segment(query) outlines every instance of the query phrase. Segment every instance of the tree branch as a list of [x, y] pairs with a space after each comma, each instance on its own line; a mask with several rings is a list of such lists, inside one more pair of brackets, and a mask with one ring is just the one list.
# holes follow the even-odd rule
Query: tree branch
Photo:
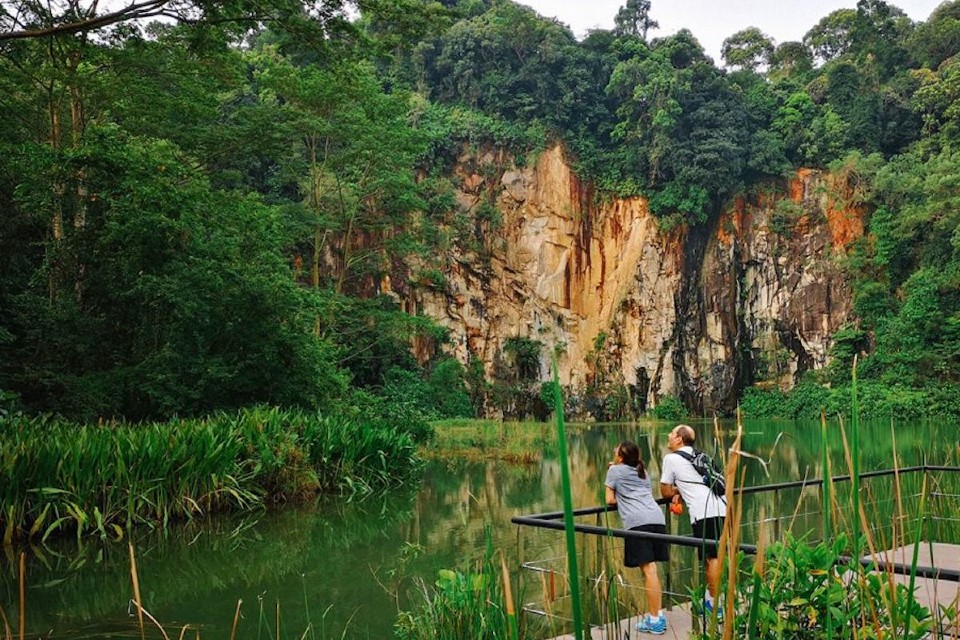
[[72, 34], [102, 27], [128, 20], [157, 16], [161, 13], [160, 9], [171, 0], [148, 0], [140, 3], [134, 3], [118, 11], [82, 20], [57, 25], [45, 28], [0, 32], [0, 42], [10, 40], [49, 37], [50, 36]]

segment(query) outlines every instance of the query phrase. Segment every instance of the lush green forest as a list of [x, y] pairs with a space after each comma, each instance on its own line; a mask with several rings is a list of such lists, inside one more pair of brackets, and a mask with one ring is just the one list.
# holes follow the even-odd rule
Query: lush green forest
[[[855, 285], [857, 322], [837, 335], [834, 366], [802, 383], [788, 403], [777, 392], [748, 390], [746, 404], [756, 413], [812, 414], [849, 381], [853, 355], [860, 354], [859, 376], [877, 398], [913, 415], [960, 412], [960, 134], [960, 0], [943, 3], [925, 22], [915, 23], [893, 4], [872, 0], [828, 14], [798, 42], [775, 43], [756, 28], [729, 35], [720, 61], [712, 61], [689, 31], [655, 38], [649, 0], [627, 0], [611, 30], [595, 30], [579, 41], [567, 27], [508, 0], [145, 1], [108, 14], [94, 3], [5, 0], [0, 8], [0, 414], [50, 412], [80, 421], [165, 419], [264, 404], [418, 417], [471, 416], [487, 408], [516, 404], [517, 393], [540, 398], [516, 344], [515, 370], [489, 381], [476, 361], [463, 365], [445, 354], [446, 333], [427, 318], [405, 314], [379, 284], [388, 276], [395, 288], [441, 279], [451, 247], [483, 251], [480, 239], [500, 222], [491, 206], [470, 214], [456, 205], [450, 168], [465, 146], [499, 145], [522, 158], [560, 140], [578, 174], [595, 182], [597, 199], [642, 194], [664, 226], [705, 224], [732, 198], [804, 165], [843, 173], [870, 215], [868, 232], [845, 264]], [[424, 364], [410, 354], [413, 337], [435, 354]]]

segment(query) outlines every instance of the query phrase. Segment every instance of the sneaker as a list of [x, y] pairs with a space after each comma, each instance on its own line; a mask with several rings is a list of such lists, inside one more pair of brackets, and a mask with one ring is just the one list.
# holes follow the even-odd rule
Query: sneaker
[[[704, 603], [704, 609], [705, 615], [708, 619], [712, 618], [714, 613], [714, 609], [713, 602], [705, 599], [703, 605]], [[719, 607], [716, 612], [718, 624], [724, 622], [724, 615], [723, 608]]]
[[667, 622], [665, 617], [661, 614], [655, 618], [648, 614], [645, 614], [635, 626], [637, 631], [643, 633], [648, 633], [656, 635], [661, 635], [665, 634], [667, 627]]

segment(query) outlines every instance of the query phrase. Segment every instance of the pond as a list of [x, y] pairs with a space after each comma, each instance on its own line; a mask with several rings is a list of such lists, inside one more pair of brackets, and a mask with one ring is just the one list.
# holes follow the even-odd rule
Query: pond
[[[390, 638], [398, 609], [405, 606], [420, 580], [430, 584], [440, 568], [463, 569], [481, 556], [488, 542], [505, 553], [510, 564], [558, 557], [562, 536], [556, 532], [518, 533], [511, 516], [562, 509], [560, 468], [555, 452], [546, 450], [539, 462], [527, 465], [451, 460], [429, 463], [421, 485], [389, 496], [353, 501], [323, 501], [307, 506], [186, 523], [164, 532], [135, 531], [133, 536], [144, 607], [176, 638], [184, 624], [200, 629], [204, 638], [229, 638], [238, 600], [243, 600], [237, 638], [274, 638], [278, 623], [283, 637], [300, 637], [309, 626], [315, 637]], [[27, 586], [24, 618], [29, 635], [59, 638], [140, 637], [134, 619], [127, 614], [132, 592], [127, 541], [88, 539], [62, 539], [26, 548]], [[637, 441], [655, 479], [672, 423], [572, 425], [569, 446], [575, 508], [601, 504], [604, 474], [614, 446], [625, 437]], [[744, 423], [743, 449], [764, 459], [744, 461], [745, 486], [821, 477], [820, 425], [766, 421]], [[898, 465], [957, 463], [958, 427], [946, 424], [890, 425], [866, 424], [861, 433], [861, 470], [892, 468], [895, 433]], [[18, 626], [18, 548], [0, 553], [0, 602], [15, 634]], [[829, 436], [833, 475], [847, 474], [840, 428], [831, 424]], [[702, 441], [712, 441], [713, 424], [695, 423]], [[794, 512], [798, 497], [783, 496], [782, 513]], [[814, 527], [820, 516], [796, 520], [795, 528]], [[721, 424], [729, 444], [731, 424]]]

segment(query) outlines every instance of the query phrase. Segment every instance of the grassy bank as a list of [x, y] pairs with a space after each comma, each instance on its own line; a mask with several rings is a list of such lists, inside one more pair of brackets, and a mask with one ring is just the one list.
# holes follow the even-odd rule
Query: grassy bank
[[556, 434], [551, 424], [540, 422], [508, 422], [493, 420], [461, 419], [450, 419], [431, 423], [436, 435], [429, 448], [422, 451], [424, 457], [435, 458], [476, 460], [487, 459], [497, 459], [509, 462], [526, 463], [539, 461], [545, 448], [555, 442]]
[[123, 424], [83, 425], [52, 418], [9, 417], [0, 420], [0, 530], [6, 543], [16, 537], [44, 538], [56, 532], [74, 531], [79, 535], [88, 532], [120, 537], [125, 529], [135, 525], [164, 526], [172, 520], [193, 518], [208, 512], [255, 508], [268, 502], [303, 499], [319, 492], [368, 492], [396, 485], [410, 479], [419, 468], [415, 442], [405, 429], [382, 421], [330, 417], [304, 411], [255, 408], [232, 414], [217, 414], [206, 418], [137, 425]]

